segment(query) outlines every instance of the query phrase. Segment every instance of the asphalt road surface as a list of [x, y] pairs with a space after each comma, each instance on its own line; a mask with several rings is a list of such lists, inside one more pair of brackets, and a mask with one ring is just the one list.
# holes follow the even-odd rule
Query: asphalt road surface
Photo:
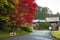
[[3, 38], [0, 38], [0, 40], [56, 40], [50, 36], [50, 31], [46, 30], [34, 30], [32, 33], [20, 36], [16, 37]]

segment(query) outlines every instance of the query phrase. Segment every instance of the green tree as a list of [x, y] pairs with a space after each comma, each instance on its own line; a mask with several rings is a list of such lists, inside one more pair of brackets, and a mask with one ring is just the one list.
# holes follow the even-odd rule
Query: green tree
[[41, 14], [42, 7], [40, 6], [38, 6], [36, 12], [35, 20], [36, 19], [40, 19], [38, 18], [43, 19], [41, 18], [42, 16], [42, 12]]
[[10, 20], [9, 13], [11, 13], [12, 10], [14, 10], [14, 8], [13, 4], [8, 1], [10, 0], [0, 0], [0, 29], [6, 29], [7, 26], [8, 28], [8, 24]]
[[47, 16], [48, 12], [48, 8], [47, 7], [43, 7], [41, 12], [42, 14], [42, 19], [45, 19]]
[[45, 19], [48, 13], [48, 9], [49, 8], [45, 7], [38, 6], [36, 12], [35, 20], [36, 19]]

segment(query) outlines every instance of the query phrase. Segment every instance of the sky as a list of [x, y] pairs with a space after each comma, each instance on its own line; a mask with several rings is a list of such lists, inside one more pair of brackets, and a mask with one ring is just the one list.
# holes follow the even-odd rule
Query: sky
[[60, 12], [60, 0], [36, 0], [36, 4], [37, 2], [38, 6], [47, 7], [51, 10], [52, 10], [53, 14], [57, 14], [55, 13]]

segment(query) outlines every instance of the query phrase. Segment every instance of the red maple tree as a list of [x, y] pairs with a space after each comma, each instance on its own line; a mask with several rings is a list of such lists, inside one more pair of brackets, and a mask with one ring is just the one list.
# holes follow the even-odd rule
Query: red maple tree
[[36, 11], [37, 3], [36, 5], [35, 0], [18, 0], [18, 2], [17, 7], [15, 4], [15, 6], [17, 10], [16, 12], [12, 13], [12, 15], [10, 15], [11, 19], [11, 20], [16, 21], [16, 25], [20, 25], [21, 23], [25, 23], [29, 25], [30, 23], [31, 25], [33, 18], [34, 20], [34, 17], [36, 14], [35, 15]]

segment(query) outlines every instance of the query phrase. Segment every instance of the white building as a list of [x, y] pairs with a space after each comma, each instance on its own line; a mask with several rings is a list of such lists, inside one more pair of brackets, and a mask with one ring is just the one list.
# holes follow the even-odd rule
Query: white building
[[[59, 25], [59, 22], [60, 22], [59, 17], [46, 17], [46, 19], [45, 20], [39, 20], [38, 18], [37, 20], [33, 20], [33, 22], [36, 27], [37, 23], [40, 23], [40, 22], [50, 22], [51, 23], [51, 26], [53, 29], [56, 29], [56, 27]], [[35, 25], [36, 24], [36, 25]]]

